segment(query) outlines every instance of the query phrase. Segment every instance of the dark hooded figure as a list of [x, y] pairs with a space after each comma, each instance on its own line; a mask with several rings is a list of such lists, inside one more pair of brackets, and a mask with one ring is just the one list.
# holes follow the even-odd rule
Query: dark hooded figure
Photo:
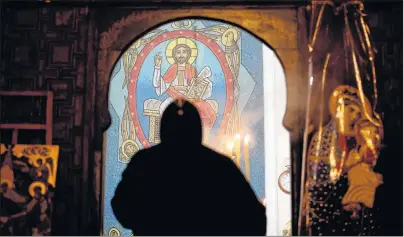
[[161, 144], [138, 152], [131, 160], [123, 174], [111, 203], [115, 216], [122, 226], [132, 230], [135, 235], [202, 235], [206, 236], [215, 235], [266, 235], [266, 221], [265, 208], [258, 200], [248, 182], [232, 160], [202, 145], [202, 130], [201, 121], [198, 111], [191, 103], [180, 100], [169, 105], [163, 114], [161, 122]]

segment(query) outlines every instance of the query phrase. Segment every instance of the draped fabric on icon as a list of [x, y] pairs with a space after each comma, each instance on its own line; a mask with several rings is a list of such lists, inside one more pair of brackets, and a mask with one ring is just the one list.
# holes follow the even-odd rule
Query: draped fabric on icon
[[309, 90], [307, 120], [305, 131], [305, 142], [302, 174], [302, 195], [300, 209], [299, 230], [301, 234], [316, 235], [376, 235], [377, 225], [375, 218], [377, 209], [374, 205], [375, 191], [382, 183], [382, 175], [372, 171], [377, 161], [383, 137], [383, 129], [381, 117], [376, 110], [377, 102], [376, 73], [374, 62], [375, 49], [371, 39], [369, 28], [365, 21], [364, 7], [362, 1], [312, 1], [311, 8], [309, 51]]

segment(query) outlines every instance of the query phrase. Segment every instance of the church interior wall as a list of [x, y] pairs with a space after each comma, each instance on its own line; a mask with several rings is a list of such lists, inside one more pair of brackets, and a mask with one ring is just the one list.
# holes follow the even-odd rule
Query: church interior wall
[[[9, 2], [0, 2], [1, 17], [0, 90], [7, 91], [23, 90], [40, 91], [49, 90], [54, 93], [53, 131], [53, 144], [60, 145], [57, 185], [54, 201], [55, 212], [52, 218], [52, 235], [98, 235], [101, 231], [101, 185], [103, 177], [103, 133], [110, 123], [110, 117], [108, 113], [108, 97], [109, 79], [116, 61], [128, 46], [146, 31], [158, 25], [173, 19], [188, 17], [201, 17], [229, 22], [245, 29], [270, 46], [278, 56], [285, 72], [287, 91], [287, 105], [283, 123], [291, 137], [291, 148], [292, 176], [299, 185], [299, 162], [301, 155], [304, 106], [307, 83], [305, 61], [307, 57], [306, 50], [307, 21], [305, 7], [295, 3], [286, 3], [276, 6], [269, 3], [258, 2], [254, 5], [230, 3], [225, 7], [218, 7], [211, 3], [200, 3], [181, 6], [175, 4], [176, 10], [163, 3], [141, 4], [140, 8], [124, 4], [120, 6], [107, 6], [103, 4], [77, 3], [71, 5], [64, 3], [46, 4], [42, 3], [22, 5]], [[379, 51], [377, 60], [381, 81], [381, 98], [386, 108], [385, 116], [386, 130], [387, 156], [396, 156], [399, 152], [400, 142], [388, 135], [402, 126], [402, 119], [396, 111], [402, 109], [402, 95], [398, 92], [402, 86], [402, 32], [393, 29], [402, 29], [402, 22], [396, 22], [392, 16], [402, 14], [402, 5], [389, 2], [382, 5], [369, 3], [368, 9], [371, 29]], [[380, 172], [384, 173], [388, 196], [381, 199], [387, 209], [391, 209], [402, 203], [402, 196], [393, 195], [395, 191], [394, 182], [386, 181], [395, 179], [394, 174], [402, 171], [401, 166], [392, 164], [386, 159], [380, 159]], [[402, 213], [393, 214], [396, 218], [385, 222], [393, 228], [402, 220]], [[8, 131], [2, 131], [0, 138], [4, 141], [9, 138]], [[297, 213], [297, 201], [293, 200], [292, 207], [293, 216]], [[298, 185], [292, 187], [292, 195], [297, 196]], [[29, 143], [31, 136], [24, 139]], [[10, 110], [14, 108], [10, 107], [1, 110]], [[392, 97], [401, 99], [396, 101]]]

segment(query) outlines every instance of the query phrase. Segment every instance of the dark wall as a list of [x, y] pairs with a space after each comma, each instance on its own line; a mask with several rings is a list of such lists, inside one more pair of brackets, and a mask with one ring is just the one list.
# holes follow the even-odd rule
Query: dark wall
[[380, 109], [383, 113], [385, 136], [384, 143], [385, 147], [382, 151], [377, 165], [375, 170], [383, 174], [384, 184], [377, 190], [375, 206], [378, 206], [381, 210], [380, 216], [381, 218], [383, 235], [394, 235], [399, 236], [403, 235], [403, 132], [402, 122], [403, 108], [403, 23], [402, 19], [403, 15], [403, 2], [395, 1], [393, 2], [381, 2], [367, 5], [367, 10], [369, 22], [369, 26], [378, 51], [376, 59], [376, 66], [378, 79], [379, 99], [379, 105]]
[[[92, 30], [89, 26], [90, 16], [87, 7], [46, 7], [40, 8], [30, 7], [22, 8], [15, 5], [4, 5], [1, 18], [2, 32], [0, 84], [0, 90], [50, 90], [54, 92], [53, 125], [53, 144], [60, 145], [60, 153], [58, 169], [53, 225], [54, 235], [77, 235], [90, 233], [88, 217], [91, 188], [87, 180], [90, 173], [91, 151], [91, 125], [88, 121], [90, 115], [86, 112], [89, 107], [94, 107], [91, 103], [91, 82], [95, 82], [93, 77], [89, 82], [87, 75], [88, 58], [93, 46], [88, 43], [93, 41], [89, 35]], [[3, 109], [19, 109], [17, 108], [0, 108]]]
[[[87, 7], [79, 6], [33, 7], [22, 8], [0, 2], [1, 16], [0, 22], [1, 38], [0, 36], [1, 52], [0, 90], [52, 90], [55, 94], [53, 143], [61, 146], [55, 202], [55, 213], [53, 217], [53, 235], [98, 235], [97, 226], [100, 217], [97, 217], [91, 180], [92, 174], [91, 169], [93, 158], [92, 138], [94, 121], [93, 117], [95, 81], [93, 66], [97, 62], [94, 55], [96, 51], [98, 34], [110, 27], [114, 19], [109, 19], [99, 23], [100, 29], [97, 29], [98, 22], [94, 21], [93, 14], [97, 14], [97, 6]], [[376, 169], [383, 174], [385, 183], [379, 190], [376, 198], [377, 204], [382, 210], [384, 228], [389, 234], [402, 235], [402, 196], [403, 192], [402, 173], [403, 162], [402, 141], [402, 3], [393, 2], [373, 3], [367, 5], [370, 27], [378, 49], [377, 60], [380, 100], [384, 113], [386, 147], [382, 153]], [[102, 13], [108, 13], [104, 5]]]

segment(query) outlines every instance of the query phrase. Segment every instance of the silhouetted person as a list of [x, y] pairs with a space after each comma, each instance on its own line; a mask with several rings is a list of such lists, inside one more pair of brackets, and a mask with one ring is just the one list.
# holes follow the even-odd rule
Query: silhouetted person
[[182, 106], [178, 106], [181, 101], [176, 101], [167, 107], [162, 117], [161, 124], [161, 144], [138, 152], [131, 160], [123, 174], [111, 203], [115, 216], [123, 227], [130, 229], [137, 235], [266, 235], [266, 223], [265, 208], [257, 199], [254, 192], [236, 165], [228, 158], [202, 145], [202, 131], [201, 120], [198, 112], [194, 106], [188, 102], [184, 102]]

